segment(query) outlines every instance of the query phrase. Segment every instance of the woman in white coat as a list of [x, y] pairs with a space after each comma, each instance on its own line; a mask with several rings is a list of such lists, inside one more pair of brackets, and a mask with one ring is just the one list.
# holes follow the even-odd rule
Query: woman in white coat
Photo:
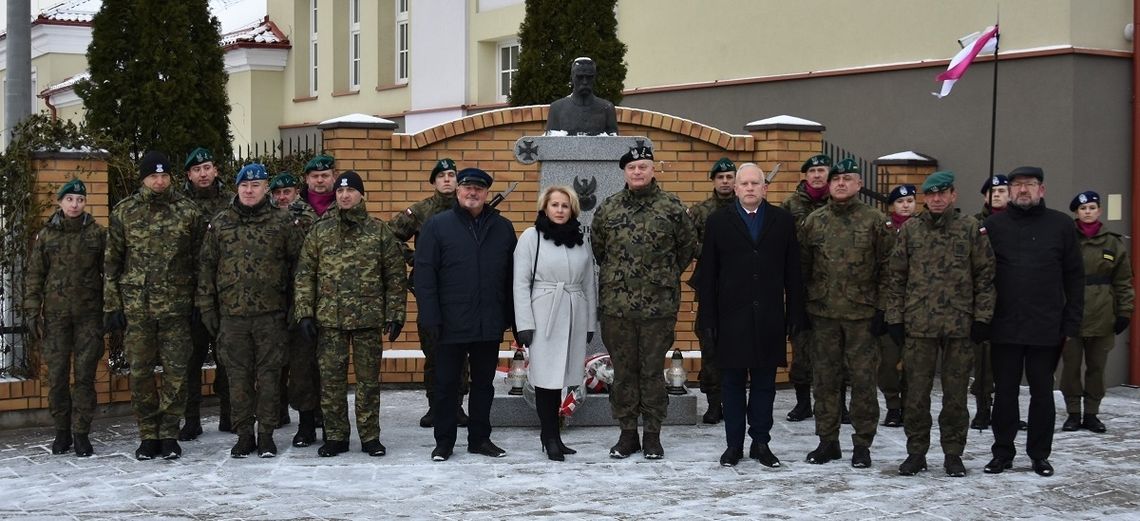
[[540, 437], [543, 449], [551, 460], [564, 461], [564, 455], [577, 452], [563, 445], [559, 430], [559, 413], [563, 388], [582, 385], [587, 344], [591, 341], [596, 327], [596, 293], [594, 263], [591, 249], [586, 244], [577, 217], [581, 210], [577, 194], [567, 186], [550, 186], [539, 195], [536, 224], [522, 233], [514, 252], [514, 275], [513, 292], [515, 320], [519, 341], [530, 348], [529, 381], [535, 388], [535, 403], [541, 426]]

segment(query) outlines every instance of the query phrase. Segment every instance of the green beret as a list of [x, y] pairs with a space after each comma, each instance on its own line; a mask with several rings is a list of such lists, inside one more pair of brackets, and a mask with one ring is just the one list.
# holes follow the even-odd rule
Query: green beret
[[325, 154], [321, 154], [316, 156], [306, 163], [302, 172], [306, 174], [312, 171], [320, 171], [333, 169], [336, 160], [331, 156]]
[[938, 171], [929, 175], [923, 183], [922, 188], [923, 193], [936, 193], [946, 191], [953, 187], [955, 178], [954, 172], [949, 171]]
[[844, 174], [856, 174], [862, 176], [861, 169], [856, 161], [851, 158], [841, 160], [830, 169], [828, 177], [829, 181], [834, 176]]
[[213, 162], [213, 157], [211, 153], [208, 149], [202, 147], [198, 147], [191, 152], [187, 157], [184, 164], [184, 170], [189, 171], [194, 166], [207, 162]]
[[296, 187], [300, 185], [300, 181], [289, 172], [281, 172], [273, 177], [269, 186], [270, 191], [281, 188]]
[[57, 201], [63, 199], [66, 195], [71, 194], [81, 195], [85, 197], [87, 194], [85, 184], [80, 179], [76, 178], [64, 184], [57, 192]]
[[735, 164], [727, 157], [722, 157], [713, 165], [710, 171], [709, 178], [714, 179], [717, 174], [723, 172], [735, 172], [737, 168]]
[[830, 157], [823, 154], [818, 154], [805, 161], [801, 167], [801, 173], [806, 173], [809, 168], [819, 166], [832, 167], [832, 161]]
[[449, 158], [441, 158], [434, 166], [429, 177], [429, 182], [434, 184], [435, 176], [441, 172], [449, 170], [452, 171], [456, 171], [457, 169], [455, 162]]

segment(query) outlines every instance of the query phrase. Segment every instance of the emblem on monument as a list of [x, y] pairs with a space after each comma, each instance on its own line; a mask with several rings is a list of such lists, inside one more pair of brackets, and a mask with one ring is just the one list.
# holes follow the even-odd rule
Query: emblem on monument
[[588, 179], [582, 178], [576, 176], [573, 182], [573, 188], [578, 195], [582, 213], [593, 210], [597, 202], [595, 194], [597, 187], [597, 182], [596, 178], [592, 176]]

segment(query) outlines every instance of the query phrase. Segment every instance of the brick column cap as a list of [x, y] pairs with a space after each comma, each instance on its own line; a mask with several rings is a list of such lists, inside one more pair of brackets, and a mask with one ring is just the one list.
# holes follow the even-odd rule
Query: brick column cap
[[38, 150], [32, 153], [32, 159], [78, 159], [82, 160], [93, 159], [107, 159], [111, 156], [108, 151], [103, 149], [92, 149], [87, 147], [83, 147], [78, 149], [68, 148], [64, 148], [57, 150], [50, 150], [44, 149]]
[[902, 151], [877, 158], [875, 162], [879, 165], [895, 165], [918, 166], [937, 166], [938, 160], [930, 156], [913, 151]]
[[395, 122], [382, 118], [359, 113], [353, 113], [322, 121], [316, 127], [321, 130], [342, 128], [365, 129], [372, 129], [395, 130], [398, 126]]
[[745, 125], [744, 129], [749, 132], [773, 130], [819, 131], [823, 132], [827, 127], [817, 122], [789, 115], [779, 115], [772, 117], [753, 121]]

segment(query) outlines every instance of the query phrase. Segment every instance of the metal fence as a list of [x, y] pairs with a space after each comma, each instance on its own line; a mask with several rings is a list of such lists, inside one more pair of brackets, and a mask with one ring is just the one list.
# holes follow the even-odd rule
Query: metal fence
[[264, 140], [260, 142], [248, 143], [243, 146], [234, 147], [235, 162], [243, 163], [253, 160], [263, 160], [267, 158], [275, 158], [279, 159], [291, 156], [301, 155], [312, 152], [322, 150], [323, 141], [320, 135], [310, 135], [306, 134], [277, 140]]
[[[823, 141], [821, 153], [830, 156], [835, 163], [848, 158], [855, 160], [863, 174], [863, 189], [860, 195], [863, 201], [885, 212], [890, 211], [884, 199], [890, 188], [889, 175], [885, 169], [880, 169], [874, 161], [869, 161], [833, 143]], [[877, 194], [883, 196], [879, 199], [872, 194]]]
[[4, 245], [5, 262], [0, 263], [0, 379], [24, 377], [28, 375], [29, 364], [27, 358], [25, 326], [19, 310], [22, 298], [19, 292], [21, 277], [22, 256], [19, 251], [23, 246], [19, 244], [21, 235], [9, 224], [22, 220], [17, 208], [0, 208], [0, 233], [5, 234], [0, 240]]

